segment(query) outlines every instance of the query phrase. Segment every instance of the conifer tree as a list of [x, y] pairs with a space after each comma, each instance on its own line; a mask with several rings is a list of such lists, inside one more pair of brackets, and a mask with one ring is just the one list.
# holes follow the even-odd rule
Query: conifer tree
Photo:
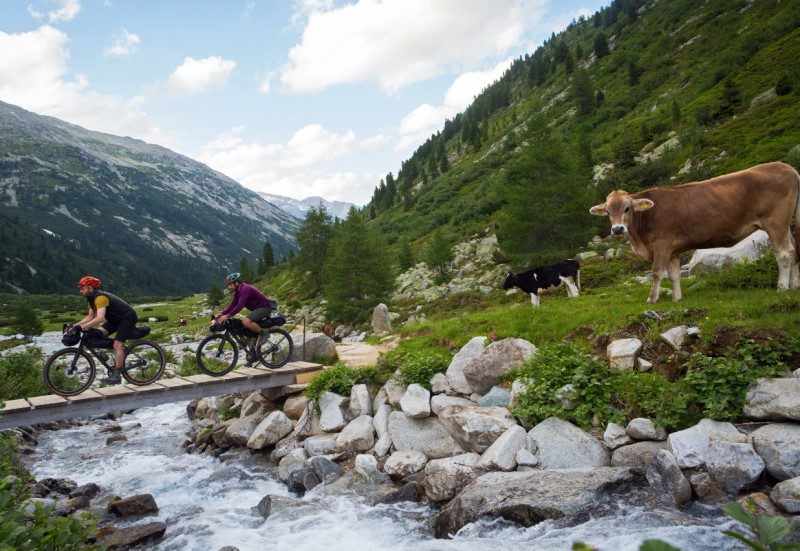
[[398, 256], [399, 268], [402, 273], [415, 265], [414, 256], [407, 238], [402, 238], [400, 242], [400, 247]]
[[275, 265], [274, 252], [271, 244], [268, 241], [264, 243], [262, 254], [262, 258], [264, 263], [265, 268], [268, 269]]
[[248, 283], [252, 283], [253, 276], [251, 268], [249, 263], [246, 257], [242, 257], [240, 263], [240, 273], [242, 281]]
[[224, 298], [224, 293], [220, 286], [216, 282], [212, 282], [209, 287], [206, 300], [207, 304], [212, 310], [217, 308], [222, 302]]
[[443, 279], [446, 274], [447, 264], [453, 259], [453, 252], [440, 226], [433, 233], [432, 238], [425, 252], [425, 261], [430, 269], [436, 273], [439, 279]]
[[316, 293], [321, 291], [323, 286], [323, 268], [333, 231], [333, 223], [330, 215], [323, 205], [317, 208], [312, 207], [308, 212], [297, 234], [297, 242], [300, 249], [294, 262], [301, 274], [307, 274], [307, 282], [311, 285], [312, 291]]
[[38, 313], [25, 299], [18, 303], [16, 307], [12, 324], [12, 329], [16, 332], [28, 337], [41, 335], [44, 329], [44, 325], [40, 318]]
[[595, 38], [594, 45], [594, 51], [597, 59], [607, 56], [610, 52], [608, 43], [605, 34], [599, 31]]

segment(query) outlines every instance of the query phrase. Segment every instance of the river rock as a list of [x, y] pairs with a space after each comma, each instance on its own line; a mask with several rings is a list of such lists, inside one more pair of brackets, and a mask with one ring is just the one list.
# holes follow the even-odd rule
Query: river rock
[[319, 456], [334, 453], [337, 449], [337, 440], [339, 435], [335, 434], [323, 434], [325, 435], [312, 436], [303, 441], [302, 447], [306, 452], [309, 457]]
[[320, 418], [320, 428], [326, 432], [337, 432], [344, 428], [347, 424], [345, 413], [347, 406], [347, 399], [332, 392], [326, 392], [319, 398]]
[[744, 415], [750, 418], [762, 420], [791, 420], [800, 421], [800, 379], [792, 377], [767, 379], [763, 378], [758, 379], [756, 386], [748, 391], [744, 408]]
[[383, 388], [387, 396], [388, 402], [392, 407], [400, 407], [400, 402], [406, 391], [406, 386], [392, 377], [386, 383]]
[[611, 465], [615, 467], [626, 467], [639, 469], [645, 471], [651, 464], [656, 453], [660, 450], [669, 450], [669, 446], [667, 442], [657, 441], [642, 441], [617, 448], [612, 454], [611, 461]]
[[755, 450], [764, 461], [769, 474], [780, 480], [787, 480], [800, 476], [800, 425], [784, 423], [768, 424], [756, 430], [750, 435]]
[[390, 436], [388, 434], [384, 434], [378, 438], [373, 449], [373, 451], [377, 457], [383, 457], [387, 455], [391, 449], [392, 443]]
[[509, 391], [498, 386], [494, 386], [482, 397], [477, 402], [479, 406], [486, 407], [508, 407], [511, 399], [511, 394]]
[[713, 421], [709, 419], [703, 419], [696, 426], [672, 433], [668, 437], [670, 448], [677, 459], [678, 465], [682, 468], [689, 468], [704, 465], [711, 434], [715, 433], [728, 434], [741, 434], [731, 423]]
[[467, 382], [464, 371], [464, 367], [482, 354], [487, 339], [483, 336], [478, 336], [473, 338], [460, 349], [454, 356], [446, 371], [446, 375], [450, 388], [459, 393], [468, 395], [473, 392], [471, 385]]
[[356, 456], [355, 463], [355, 473], [364, 481], [374, 484], [381, 484], [388, 481], [389, 477], [378, 470], [377, 461], [374, 456], [367, 454], [360, 454]]
[[425, 466], [428, 460], [424, 453], [416, 451], [396, 451], [387, 460], [384, 465], [384, 471], [391, 476], [401, 477], [405, 477], [411, 474], [421, 471]]
[[783, 510], [789, 513], [796, 514], [800, 513], [800, 477], [796, 477], [776, 484], [770, 493], [771, 499]]
[[341, 477], [344, 473], [343, 468], [326, 457], [318, 456], [307, 459], [307, 465], [311, 467], [321, 482], [328, 483]]
[[88, 483], [77, 487], [69, 493], [69, 497], [72, 498], [84, 496], [90, 499], [94, 497], [99, 493], [100, 489], [98, 485], [94, 483]]
[[287, 487], [289, 491], [301, 495], [308, 491], [320, 484], [320, 480], [313, 469], [309, 467], [303, 467], [305, 468], [296, 469], [291, 472], [287, 481]]
[[603, 498], [613, 494], [628, 492], [642, 482], [629, 469], [603, 467], [589, 470], [566, 470], [502, 472], [487, 473], [474, 480], [434, 518], [434, 529], [436, 537], [443, 538], [455, 533], [462, 527], [483, 517], [501, 517], [525, 526], [531, 526], [547, 519], [582, 519], [596, 509], [602, 506]]
[[527, 433], [522, 427], [515, 425], [504, 432], [483, 454], [479, 463], [480, 466], [492, 470], [497, 469], [505, 471], [511, 471], [517, 467], [517, 454], [520, 450], [525, 448], [527, 439]]
[[454, 396], [450, 396], [442, 394], [432, 396], [431, 401], [431, 409], [433, 414], [438, 416], [441, 411], [448, 406], [455, 405], [474, 406], [474, 403], [467, 399]]
[[281, 459], [278, 466], [278, 475], [281, 481], [286, 482], [289, 478], [290, 474], [294, 471], [305, 467], [307, 455], [303, 448], [297, 448]]
[[246, 446], [250, 437], [260, 422], [257, 416], [250, 416], [232, 420], [225, 431], [225, 440], [232, 446]]
[[764, 461], [756, 452], [750, 443], [741, 443], [712, 438], [706, 453], [706, 468], [710, 476], [717, 482], [724, 486], [728, 492], [735, 494], [754, 483], [759, 478], [765, 467]]
[[722, 485], [713, 480], [709, 474], [705, 472], [698, 472], [689, 476], [689, 481], [694, 492], [701, 501], [705, 503], [717, 503], [727, 498], [727, 491]]
[[390, 413], [388, 422], [389, 436], [394, 446], [397, 451], [419, 451], [425, 454], [428, 458], [435, 459], [452, 456], [463, 452], [462, 448], [450, 435], [438, 418], [434, 417], [419, 419], [410, 418], [402, 412], [395, 411]]
[[301, 447], [301, 445], [298, 439], [294, 433], [293, 433], [288, 436], [277, 443], [274, 450], [270, 454], [270, 459], [276, 463], [278, 462], [292, 451]]
[[529, 431], [529, 436], [535, 443], [538, 449], [537, 456], [542, 469], [573, 469], [602, 467], [610, 465], [610, 457], [608, 452], [600, 441], [568, 422], [555, 417], [551, 417], [538, 424]]
[[293, 362], [303, 360], [304, 346], [305, 348], [305, 357], [307, 361], [313, 358], [335, 358], [337, 355], [335, 341], [323, 333], [307, 333], [305, 337], [305, 345], [303, 346], [303, 337], [302, 333], [291, 334], [294, 343], [296, 344], [293, 349], [288, 361]]
[[287, 398], [284, 404], [283, 411], [286, 416], [293, 420], [298, 420], [309, 403], [309, 399], [304, 395], [300, 394], [300, 395], [291, 396]]
[[315, 502], [306, 501], [294, 498], [270, 494], [265, 496], [255, 508], [263, 518], [272, 518], [273, 520], [292, 521], [296, 521], [309, 516], [316, 515], [325, 510], [322, 506]]
[[419, 384], [414, 383], [408, 386], [405, 393], [400, 401], [400, 405], [403, 412], [410, 417], [415, 418], [422, 418], [430, 416], [431, 411], [430, 402], [431, 397], [430, 392]]
[[690, 501], [692, 496], [692, 491], [691, 486], [683, 474], [674, 455], [670, 452], [666, 450], [659, 450], [655, 455], [651, 464], [646, 471], [646, 477], [651, 486], [656, 489], [665, 496], [669, 496], [675, 505], [681, 505]]
[[370, 450], [375, 445], [373, 418], [367, 415], [363, 415], [351, 421], [340, 433], [336, 441], [336, 446], [338, 451], [363, 452]]
[[518, 338], [507, 338], [499, 341], [493, 342], [483, 349], [479, 356], [466, 363], [463, 367], [464, 378], [474, 393], [484, 394], [499, 382], [500, 378], [505, 375], [513, 368], [518, 366], [535, 354], [536, 348], [533, 344], [526, 340]]
[[769, 496], [762, 492], [755, 492], [737, 499], [737, 502], [755, 517], [776, 516], [781, 515], [781, 512]]
[[436, 394], [444, 393], [451, 389], [447, 376], [443, 373], [435, 373], [431, 379], [431, 393]]
[[627, 433], [625, 428], [612, 422], [609, 422], [604, 433], [603, 441], [607, 448], [613, 450], [631, 443], [632, 439]]
[[108, 511], [113, 514], [118, 518], [129, 518], [158, 513], [159, 509], [152, 494], [139, 494], [130, 497], [118, 500], [112, 501], [108, 504]]
[[378, 437], [380, 438], [388, 435], [388, 425], [389, 415], [392, 411], [390, 406], [386, 404], [383, 404], [376, 409], [373, 419], [373, 426]]
[[633, 418], [628, 424], [626, 428], [626, 433], [632, 438], [638, 440], [659, 440], [656, 428], [651, 420], [646, 418]]
[[247, 442], [247, 447], [254, 450], [259, 450], [276, 443], [292, 432], [293, 428], [293, 423], [285, 413], [279, 410], [273, 411], [258, 424], [251, 434]]
[[145, 524], [132, 526], [124, 528], [116, 528], [108, 534], [98, 539], [98, 543], [105, 546], [109, 549], [129, 549], [143, 544], [161, 539], [164, 535], [166, 531], [166, 524], [159, 522], [154, 522]]
[[517, 451], [516, 460], [518, 467], [537, 467], [539, 462], [537, 457], [526, 448], [524, 447]]
[[75, 511], [88, 508], [90, 504], [89, 498], [85, 496], [78, 496], [58, 503], [54, 509], [54, 513], [59, 516], [68, 516], [75, 512]]
[[496, 407], [484, 408], [476, 406], [466, 406], [454, 405], [447, 407], [440, 411], [438, 417], [445, 429], [464, 449], [477, 453], [482, 453], [509, 428], [516, 426], [516, 422], [507, 409]]
[[425, 467], [425, 475], [424, 488], [427, 499], [431, 501], [443, 501], [453, 498], [459, 490], [471, 482], [477, 477], [476, 467], [481, 457], [474, 453], [467, 453], [447, 458], [430, 460]]
[[264, 415], [276, 409], [275, 404], [262, 395], [261, 391], [256, 391], [248, 395], [242, 403], [240, 407], [240, 418], [248, 417], [252, 415], [259, 419], [263, 418]]
[[364, 415], [372, 416], [373, 412], [372, 406], [372, 402], [366, 384], [357, 384], [352, 387], [350, 395], [349, 409], [351, 417], [354, 418]]
[[639, 339], [633, 338], [626, 338], [612, 341], [607, 347], [607, 353], [611, 366], [625, 370], [629, 370], [634, 367], [636, 358], [642, 347], [642, 343]]

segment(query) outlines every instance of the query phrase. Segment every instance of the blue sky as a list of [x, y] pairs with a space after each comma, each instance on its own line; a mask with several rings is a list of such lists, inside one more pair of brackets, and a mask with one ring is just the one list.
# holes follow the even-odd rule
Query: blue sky
[[342, 3], [331, 0], [264, 1], [258, 0], [190, 1], [120, 0], [0, 0], [0, 100], [96, 130], [134, 137], [169, 148], [203, 162], [252, 189], [301, 199], [312, 195], [364, 204], [384, 174], [393, 171], [447, 118], [464, 109], [474, 95], [502, 74], [512, 59], [533, 51], [551, 32], [563, 29], [573, 18], [591, 15], [608, 0], [362, 0]]

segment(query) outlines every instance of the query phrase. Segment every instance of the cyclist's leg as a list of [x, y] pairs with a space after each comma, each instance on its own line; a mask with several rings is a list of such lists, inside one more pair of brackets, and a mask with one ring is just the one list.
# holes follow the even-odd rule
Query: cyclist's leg
[[129, 339], [134, 331], [137, 320], [137, 316], [130, 316], [120, 320], [113, 343], [113, 346], [115, 354], [115, 368], [118, 372], [122, 370], [124, 363], [124, 342]]
[[262, 329], [258, 323], [260, 321], [267, 318], [270, 314], [271, 309], [268, 307], [264, 307], [252, 311], [243, 319], [243, 323], [246, 328], [255, 333], [260, 334]]

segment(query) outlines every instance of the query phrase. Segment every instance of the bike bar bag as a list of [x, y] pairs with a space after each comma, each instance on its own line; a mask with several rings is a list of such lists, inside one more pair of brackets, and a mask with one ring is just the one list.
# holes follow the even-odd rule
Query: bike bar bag
[[69, 330], [63, 333], [61, 341], [66, 346], [74, 346], [79, 343], [81, 338], [81, 334], [80, 330]]

